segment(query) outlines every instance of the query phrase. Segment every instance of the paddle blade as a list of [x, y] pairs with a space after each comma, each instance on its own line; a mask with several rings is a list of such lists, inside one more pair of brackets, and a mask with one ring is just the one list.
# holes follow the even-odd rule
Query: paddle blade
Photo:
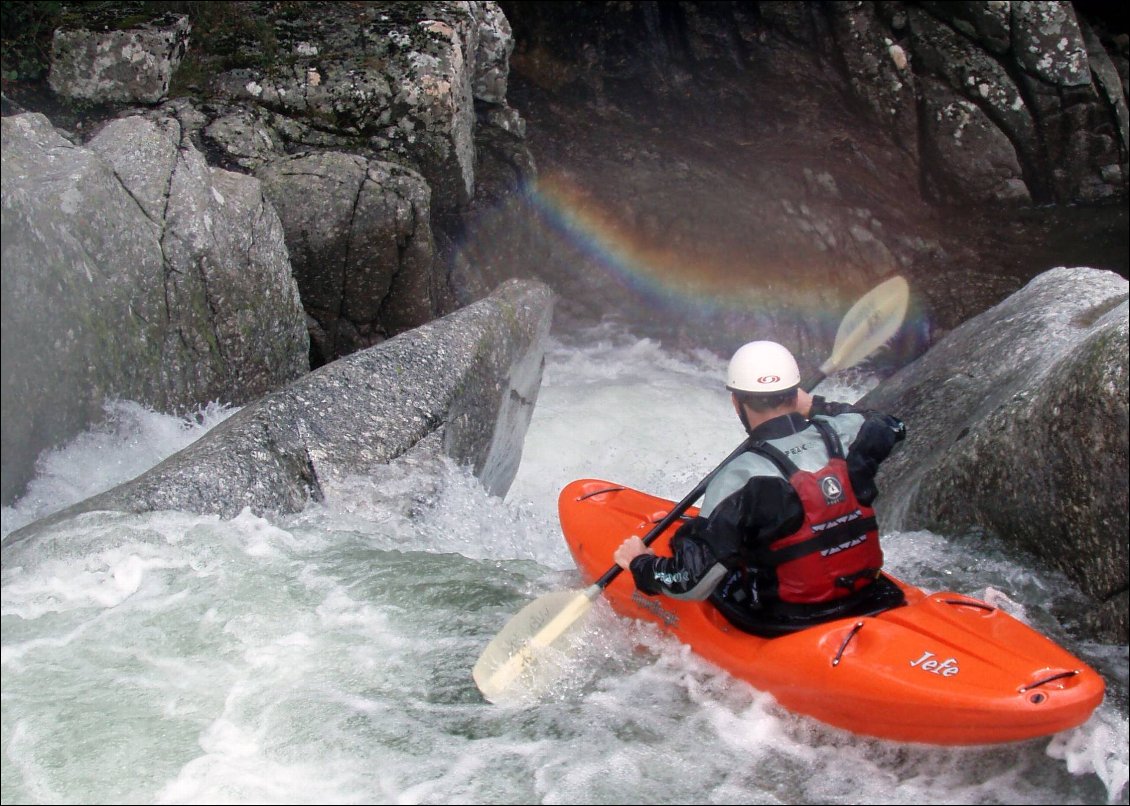
[[593, 600], [600, 592], [600, 586], [593, 585], [583, 591], [559, 591], [542, 596], [519, 611], [482, 652], [472, 671], [472, 677], [484, 697], [492, 703], [518, 698], [536, 697], [553, 686], [559, 677], [564, 645], [573, 627], [579, 624], [592, 605]]
[[909, 287], [904, 277], [896, 276], [878, 285], [856, 303], [845, 315], [838, 330], [831, 356], [820, 368], [821, 373], [827, 374], [853, 366], [864, 359], [895, 335], [903, 322], [909, 302]]

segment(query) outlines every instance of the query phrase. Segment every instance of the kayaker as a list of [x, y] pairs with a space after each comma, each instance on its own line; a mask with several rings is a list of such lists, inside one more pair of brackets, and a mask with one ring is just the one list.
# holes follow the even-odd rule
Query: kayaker
[[874, 479], [879, 465], [905, 435], [905, 425], [896, 417], [830, 401], [801, 389], [799, 368], [791, 351], [776, 342], [754, 341], [737, 350], [729, 363], [727, 381], [735, 410], [753, 441], [751, 448], [727, 464], [707, 486], [699, 515], [683, 524], [669, 544], [674, 556], [658, 556], [637, 536], [630, 537], [613, 553], [615, 562], [632, 573], [637, 588], [645, 594], [696, 600], [710, 599], [733, 624], [752, 633], [775, 634], [833, 618], [877, 610], [901, 603], [899, 588], [881, 575], [882, 557], [875, 514], [871, 506], [878, 493]]

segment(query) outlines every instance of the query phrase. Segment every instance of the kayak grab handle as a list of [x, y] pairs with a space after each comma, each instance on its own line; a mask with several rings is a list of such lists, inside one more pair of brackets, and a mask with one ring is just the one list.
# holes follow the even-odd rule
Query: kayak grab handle
[[843, 653], [850, 642], [863, 627], [865, 622], [858, 620], [853, 626], [846, 637], [845, 637], [831, 663], [833, 667], [838, 666], [842, 658]]
[[592, 491], [580, 496], [575, 500], [582, 501], [595, 496], [607, 493], [622, 491], [627, 488], [620, 486], [611, 486], [609, 487], [603, 488]]
[[1022, 686], [1018, 690], [1021, 694], [1033, 689], [1063, 678], [1073, 677], [1080, 674], [1080, 670], [1072, 670], [1070, 671], [1064, 671], [1056, 673], [1032, 683]]
[[944, 604], [965, 606], [977, 608], [991, 612], [997, 609], [996, 608], [983, 602], [975, 600], [961, 599], [947, 599], [943, 600]]

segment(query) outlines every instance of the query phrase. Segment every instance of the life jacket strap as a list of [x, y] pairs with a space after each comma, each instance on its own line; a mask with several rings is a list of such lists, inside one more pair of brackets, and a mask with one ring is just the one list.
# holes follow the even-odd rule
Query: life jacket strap
[[813, 553], [825, 551], [841, 546], [855, 538], [864, 536], [878, 529], [877, 519], [873, 516], [861, 517], [862, 513], [856, 509], [853, 518], [822, 530], [812, 538], [777, 549], [770, 550], [767, 554], [768, 564], [775, 567]]
[[814, 418], [809, 421], [820, 433], [824, 441], [830, 459], [839, 458], [845, 458], [842, 442], [839, 435], [827, 421], [818, 418]]
[[786, 479], [791, 479], [799, 470], [798, 466], [789, 459], [779, 448], [764, 441], [758, 441], [752, 444], [750, 450], [763, 456], [771, 461], [780, 471]]
[[[791, 479], [799, 470], [798, 466], [791, 460], [777, 447], [765, 441], [757, 441], [751, 445], [750, 450], [764, 456], [774, 463], [787, 479]], [[808, 422], [815, 427], [823, 441], [830, 460], [838, 458], [844, 458], [842, 443], [838, 435], [828, 422], [818, 419], [813, 419]]]

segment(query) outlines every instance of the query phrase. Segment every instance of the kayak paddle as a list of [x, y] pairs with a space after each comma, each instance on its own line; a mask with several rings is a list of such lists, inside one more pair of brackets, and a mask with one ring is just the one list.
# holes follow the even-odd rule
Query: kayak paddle
[[[520, 610], [485, 648], [472, 670], [473, 679], [486, 700], [496, 703], [515, 693], [533, 696], [548, 689], [557, 678], [555, 659], [563, 652], [564, 639], [582, 619], [598, 596], [623, 570], [614, 564], [604, 575], [584, 590], [557, 591], [540, 597]], [[909, 289], [905, 278], [897, 276], [885, 281], [861, 298], [845, 315], [838, 330], [831, 355], [820, 367], [816, 377], [805, 382], [804, 387], [809, 392], [828, 374], [856, 365], [890, 339], [901, 326], [908, 305]], [[711, 480], [732, 460], [749, 448], [751, 440], [746, 439], [643, 537], [644, 545], [650, 545], [704, 493]]]

